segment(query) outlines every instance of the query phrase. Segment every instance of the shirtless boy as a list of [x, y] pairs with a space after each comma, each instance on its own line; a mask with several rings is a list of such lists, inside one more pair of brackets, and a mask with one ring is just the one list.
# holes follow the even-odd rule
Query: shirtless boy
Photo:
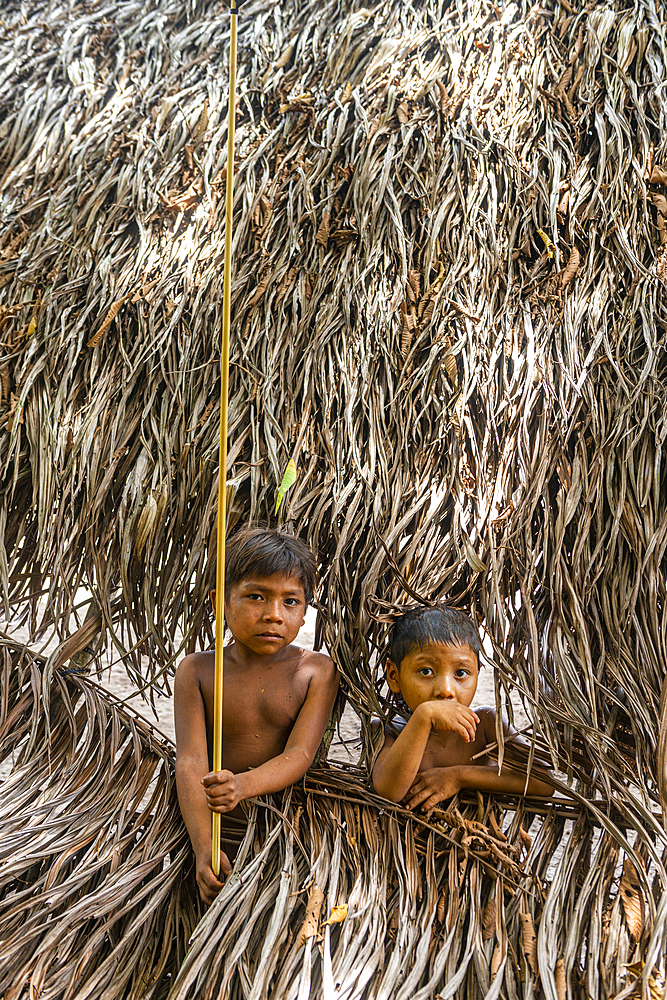
[[[386, 728], [384, 744], [373, 769], [373, 785], [379, 794], [392, 801], [403, 802], [408, 810], [420, 807], [427, 811], [462, 789], [471, 789], [550, 796], [553, 788], [531, 774], [526, 790], [526, 774], [505, 764], [501, 771], [484, 752], [489, 745], [496, 743], [496, 712], [490, 707], [470, 708], [478, 683], [480, 643], [477, 631], [471, 620], [462, 612], [442, 606], [417, 608], [403, 615], [393, 626], [386, 675], [390, 690], [401, 697], [407, 721], [394, 719]], [[520, 741], [516, 732], [503, 722], [506, 739]]]
[[[242, 800], [284, 789], [300, 779], [310, 766], [321, 741], [331, 713], [338, 686], [338, 675], [330, 657], [291, 645], [300, 630], [316, 581], [316, 563], [310, 550], [297, 538], [273, 530], [243, 529], [227, 545], [225, 572], [225, 619], [234, 640], [224, 648], [223, 771], [211, 772], [214, 693], [214, 652], [191, 653], [179, 664], [175, 681], [176, 774], [179, 803], [196, 857], [196, 876], [201, 898], [209, 905], [223, 886], [212, 871], [211, 811], [243, 816], [238, 807]], [[221, 851], [221, 869], [226, 875], [231, 871], [230, 858]]]

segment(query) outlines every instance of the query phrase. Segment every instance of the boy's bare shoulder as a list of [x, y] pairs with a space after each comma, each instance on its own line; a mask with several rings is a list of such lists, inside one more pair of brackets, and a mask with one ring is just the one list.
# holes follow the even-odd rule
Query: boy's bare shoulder
[[215, 669], [215, 655], [213, 651], [205, 652], [192, 652], [185, 656], [179, 663], [176, 673], [176, 677], [182, 681], [193, 681]]
[[[480, 719], [480, 723], [483, 728], [484, 733], [489, 743], [495, 743], [497, 738], [496, 729], [497, 712], [494, 706], [481, 706], [474, 709]], [[506, 718], [502, 716], [502, 725], [504, 737], [516, 738], [516, 731], [508, 722]]]
[[306, 649], [298, 646], [292, 646], [299, 659], [299, 667], [309, 672], [314, 676], [322, 677], [324, 679], [330, 679], [338, 676], [338, 672], [330, 656], [324, 653]]
[[384, 733], [385, 743], [394, 741], [405, 727], [408, 721], [407, 717], [397, 712], [384, 721], [378, 717], [371, 718], [371, 732], [375, 735], [382, 731]]

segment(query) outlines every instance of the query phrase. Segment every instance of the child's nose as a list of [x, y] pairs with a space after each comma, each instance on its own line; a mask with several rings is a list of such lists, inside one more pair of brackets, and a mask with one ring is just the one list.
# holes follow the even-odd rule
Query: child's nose
[[268, 602], [265, 608], [264, 618], [274, 621], [281, 621], [282, 617], [279, 602]]
[[451, 678], [445, 675], [446, 676], [440, 676], [436, 678], [436, 689], [435, 691], [436, 697], [444, 699], [450, 699], [455, 697], [455, 695]]

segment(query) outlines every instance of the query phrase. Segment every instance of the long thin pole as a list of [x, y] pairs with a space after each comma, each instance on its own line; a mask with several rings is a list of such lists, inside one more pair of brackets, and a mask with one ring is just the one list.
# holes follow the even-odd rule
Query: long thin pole
[[[228, 139], [226, 177], [226, 205], [223, 304], [223, 325], [221, 357], [220, 425], [218, 496], [216, 591], [215, 670], [213, 737], [213, 771], [222, 770], [223, 715], [223, 661], [225, 554], [227, 448], [231, 284], [234, 156], [237, 51], [237, 19], [236, 0], [231, 0], [231, 27], [228, 120]], [[220, 814], [212, 813], [212, 868], [215, 875], [220, 875]]]

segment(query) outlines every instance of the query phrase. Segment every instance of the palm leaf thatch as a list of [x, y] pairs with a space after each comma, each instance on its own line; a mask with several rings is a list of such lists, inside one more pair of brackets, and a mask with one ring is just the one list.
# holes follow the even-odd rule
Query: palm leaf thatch
[[250, 803], [248, 828], [232, 874], [215, 904], [198, 925], [189, 848], [175, 801], [170, 747], [157, 740], [148, 727], [85, 678], [52, 675], [42, 659], [4, 640], [0, 729], [1, 806], [0, 885], [1, 997], [5, 1000], [112, 998], [118, 1000], [298, 997], [380, 998], [481, 997], [609, 997], [640, 986], [641, 972], [656, 987], [664, 948], [664, 844], [661, 828], [651, 816], [628, 838], [622, 804], [612, 812], [600, 778], [588, 777], [588, 797], [580, 802], [457, 796], [447, 809], [416, 817], [368, 792], [364, 771], [331, 767], [311, 771], [304, 785], [284, 793], [282, 800]]
[[48, 682], [42, 659], [2, 641], [2, 702], [0, 706], [0, 935], [3, 959], [0, 970], [0, 996], [5, 1000], [36, 997], [81, 1000], [88, 997], [141, 1000], [165, 995], [185, 953], [187, 941], [198, 919], [190, 847], [176, 801], [172, 752], [141, 719], [134, 717], [89, 681], [57, 675]]
[[[664, 11], [649, 2], [511, 4], [293, 1], [283, 7], [247, 0], [239, 16], [239, 81], [229, 478], [234, 494], [230, 524], [247, 516], [271, 518], [283, 470], [293, 456], [300, 473], [280, 512], [316, 549], [324, 571], [321, 623], [362, 725], [366, 761], [374, 754], [368, 717], [386, 712], [380, 685], [386, 620], [407, 593], [462, 603], [479, 619], [492, 643], [498, 705], [518, 687], [531, 717], [534, 744], [566, 773], [572, 794], [599, 802], [566, 836], [545, 820], [539, 865], [566, 839], [548, 911], [505, 901], [498, 940], [503, 973], [492, 952], [481, 988], [532, 991], [516, 974], [516, 933], [526, 906], [544, 929], [538, 967], [546, 996], [619, 990], [623, 932], [629, 961], [641, 956], [647, 987], [664, 943], [665, 921], [662, 813], [667, 802], [666, 567], [667, 522], [664, 280], [667, 264]], [[77, 593], [83, 585], [93, 593], [97, 614], [53, 659], [46, 674], [97, 631], [126, 655], [130, 676], [151, 684], [208, 628], [202, 608], [214, 572], [208, 555], [216, 505], [217, 337], [220, 319], [228, 17], [219, 3], [47, 3], [6, 3], [0, 28], [0, 387], [0, 587], [7, 615], [25, 616], [34, 635], [54, 626], [64, 640], [80, 625]], [[290, 825], [261, 817], [273, 839], [266, 870], [309, 873], [335, 846], [337, 824], [289, 848]], [[642, 898], [647, 920], [625, 932], [621, 872]], [[429, 838], [409, 850], [384, 824], [378, 843], [429, 866]], [[460, 888], [477, 914], [490, 897], [486, 872]], [[593, 863], [575, 890], [579, 845], [588, 843]], [[610, 977], [603, 980], [600, 945], [608, 918]], [[243, 992], [257, 956], [247, 952], [237, 967]], [[434, 955], [420, 962], [420, 990], [436, 968]], [[285, 956], [283, 987], [293, 989], [297, 975]], [[234, 929], [215, 952], [226, 967]], [[588, 915], [572, 920], [575, 891]], [[177, 989], [190, 990], [192, 957]], [[472, 990], [467, 970], [456, 990]]]

